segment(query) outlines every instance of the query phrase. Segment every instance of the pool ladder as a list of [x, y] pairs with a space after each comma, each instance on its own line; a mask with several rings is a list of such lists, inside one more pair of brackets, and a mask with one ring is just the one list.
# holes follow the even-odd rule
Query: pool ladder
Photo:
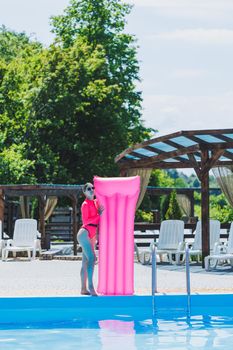
[[[189, 258], [190, 260], [189, 252], [189, 248], [187, 243], [185, 246], [185, 253], [186, 281], [187, 304], [187, 313], [190, 318], [191, 297], [190, 278], [190, 269]], [[152, 251], [152, 302], [153, 312], [155, 309], [155, 293], [158, 293], [157, 286], [157, 271], [156, 252], [156, 247], [153, 243], [151, 247]]]

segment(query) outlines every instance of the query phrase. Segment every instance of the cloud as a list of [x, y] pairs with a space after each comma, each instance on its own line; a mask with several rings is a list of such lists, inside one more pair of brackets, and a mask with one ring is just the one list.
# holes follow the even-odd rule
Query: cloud
[[179, 112], [176, 106], [171, 106], [167, 105], [169, 106], [162, 107], [160, 111], [162, 112], [160, 113], [168, 114], [172, 114], [174, 115], [178, 113]]
[[166, 9], [174, 11], [174, 10], [189, 9], [190, 12], [196, 9], [208, 10], [210, 12], [214, 10], [226, 11], [230, 9], [233, 9], [233, 4], [231, 0], [128, 0], [128, 3], [130, 3], [136, 6], [145, 7], [153, 7], [157, 9]]
[[128, 2], [138, 6], [157, 7], [155, 8], [163, 7], [167, 8], [176, 7], [178, 8], [187, 6], [188, 7], [201, 7], [203, 8], [208, 7], [209, 9], [214, 8], [219, 8], [228, 7], [233, 8], [233, 5], [231, 0], [128, 0]]
[[232, 102], [233, 96], [233, 90], [221, 95], [202, 96], [150, 95], [144, 95], [144, 113], [143, 118], [145, 121], [145, 125], [159, 130], [160, 134], [163, 135], [181, 130], [209, 129], [216, 128], [216, 129], [223, 128], [232, 128], [233, 112], [233, 106]]
[[179, 29], [174, 31], [166, 32], [161, 32], [151, 36], [149, 37], [155, 39], [169, 40], [173, 40], [191, 42], [199, 44], [233, 44], [233, 30], [227, 29], [210, 29], [198, 28], [196, 29]]
[[171, 75], [173, 79], [174, 78], [189, 78], [187, 79], [193, 78], [197, 78], [202, 77], [208, 73], [204, 70], [198, 69], [177, 69], [173, 71]]
[[148, 7], [156, 9], [156, 12], [160, 15], [176, 17], [204, 19], [202, 18], [212, 18], [219, 19], [225, 17], [232, 17], [233, 5], [232, 0], [129, 0], [130, 3], [138, 7]]

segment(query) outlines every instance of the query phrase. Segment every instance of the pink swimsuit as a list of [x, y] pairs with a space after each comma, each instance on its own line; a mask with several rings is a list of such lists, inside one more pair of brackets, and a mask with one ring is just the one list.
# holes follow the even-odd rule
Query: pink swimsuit
[[82, 228], [84, 228], [88, 231], [89, 235], [89, 238], [92, 239], [96, 234], [97, 228], [99, 221], [100, 215], [99, 217], [98, 210], [98, 203], [96, 199], [92, 200], [90, 200], [86, 198], [81, 207], [82, 221], [83, 223]]

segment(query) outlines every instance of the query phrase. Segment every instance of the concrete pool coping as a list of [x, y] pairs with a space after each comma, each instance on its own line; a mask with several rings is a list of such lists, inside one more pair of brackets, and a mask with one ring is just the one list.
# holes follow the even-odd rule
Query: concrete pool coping
[[[17, 259], [4, 262], [0, 261], [0, 297], [16, 297], [25, 296], [30, 297], [51, 296], [76, 296], [80, 295], [80, 275], [81, 261], [74, 261], [52, 260], [47, 261], [41, 260], [29, 261]], [[224, 267], [215, 271], [207, 272], [199, 265], [194, 264], [190, 266], [191, 276], [191, 290], [192, 294], [199, 293], [219, 293], [226, 294], [233, 293], [233, 272], [232, 268]], [[158, 286], [158, 292], [161, 294], [169, 294], [173, 293], [182, 294], [186, 291], [185, 267], [165, 264], [158, 264], [157, 278]], [[151, 266], [134, 263], [135, 278], [135, 295], [151, 295]], [[94, 280], [95, 286], [97, 286], [98, 272], [95, 268]]]

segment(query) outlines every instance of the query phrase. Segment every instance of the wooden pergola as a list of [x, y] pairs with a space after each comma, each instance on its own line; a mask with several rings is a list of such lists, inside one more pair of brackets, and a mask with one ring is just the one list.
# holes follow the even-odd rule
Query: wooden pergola
[[203, 130], [181, 131], [171, 134], [151, 139], [135, 145], [125, 150], [115, 158], [115, 162], [119, 164], [121, 175], [124, 176], [127, 174], [128, 170], [134, 168], [138, 169], [147, 168], [168, 169], [193, 168], [195, 171], [201, 183], [201, 197], [202, 233], [202, 246], [203, 258], [209, 254], [209, 172], [212, 167], [233, 165], [233, 129], [220, 129], [216, 130]]
[[72, 206], [72, 228], [74, 247], [74, 254], [77, 255], [77, 232], [78, 228], [77, 217], [77, 205], [78, 199], [82, 192], [82, 185], [53, 185], [39, 184], [37, 185], [0, 185], [0, 220], [4, 221], [4, 213], [5, 201], [6, 197], [18, 197], [22, 196], [33, 197], [37, 197], [39, 202], [39, 217], [41, 238], [41, 242], [42, 248], [46, 249], [50, 249], [50, 237], [46, 237], [45, 226], [45, 211], [46, 199], [51, 196], [62, 197], [66, 197], [70, 198]]

